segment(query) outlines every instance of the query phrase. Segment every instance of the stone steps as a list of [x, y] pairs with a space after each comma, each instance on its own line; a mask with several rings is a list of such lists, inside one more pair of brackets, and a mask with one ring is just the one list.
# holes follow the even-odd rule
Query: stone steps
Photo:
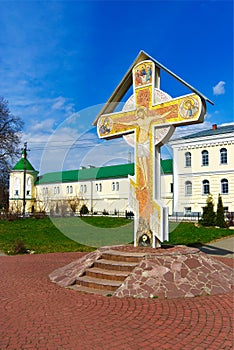
[[145, 255], [145, 253], [134, 253], [121, 251], [115, 250], [109, 250], [109, 251], [102, 254], [102, 259], [110, 260], [114, 261], [133, 262], [140, 262]]
[[99, 259], [94, 263], [94, 267], [95, 267], [108, 270], [122, 271], [126, 271], [130, 272], [134, 269], [133, 268], [137, 266], [139, 264], [132, 262], [118, 261], [103, 259]]
[[128, 271], [124, 271], [108, 270], [101, 268], [93, 267], [86, 270], [86, 276], [98, 278], [103, 279], [113, 280], [120, 281], [124, 281], [127, 276], [129, 275]]
[[107, 252], [103, 252], [101, 258], [95, 261], [92, 267], [86, 269], [82, 276], [76, 278], [76, 284], [71, 287], [75, 290], [89, 293], [93, 293], [105, 295], [110, 295], [114, 293], [121, 285], [131, 272], [138, 264], [143, 258], [144, 254], [140, 253], [136, 253], [122, 252], [115, 250], [108, 250]]
[[76, 284], [68, 288], [70, 289], [81, 292], [85, 293], [96, 294], [106, 296], [111, 296], [113, 293], [113, 291], [106, 289], [100, 289], [92, 288], [81, 285]]

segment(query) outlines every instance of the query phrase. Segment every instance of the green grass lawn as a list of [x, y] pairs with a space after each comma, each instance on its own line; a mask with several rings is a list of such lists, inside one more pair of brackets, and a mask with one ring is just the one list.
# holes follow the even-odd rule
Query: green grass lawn
[[23, 219], [19, 219], [12, 221], [0, 220], [0, 250], [6, 253], [13, 250], [13, 248], [16, 242], [23, 242], [27, 249], [33, 250], [37, 253], [63, 252], [76, 251], [90, 251], [94, 249], [80, 244], [68, 238], [59, 231], [53, 224], [49, 218], [38, 219], [28, 218]]
[[[224, 237], [229, 236], [234, 234], [233, 230], [231, 230], [224, 228], [207, 227], [199, 226], [199, 227], [193, 223], [188, 223], [182, 222], [178, 225], [174, 224], [175, 223], [170, 223], [170, 228], [169, 243], [176, 245], [180, 244], [185, 245], [195, 245], [204, 244]], [[175, 228], [173, 231], [173, 226]]]
[[[0, 220], [0, 251], [9, 252], [14, 250], [15, 244], [23, 243], [26, 249], [34, 250], [37, 253], [65, 252], [74, 251], [84, 251], [89, 252], [100, 246], [115, 244], [125, 244], [133, 242], [133, 221], [123, 218], [101, 217], [73, 217], [69, 218], [43, 218], [39, 219], [31, 218], [19, 219], [12, 221]], [[170, 224], [170, 244], [176, 244], [193, 245], [205, 243], [233, 234], [232, 230], [207, 227], [197, 227], [192, 223]]]

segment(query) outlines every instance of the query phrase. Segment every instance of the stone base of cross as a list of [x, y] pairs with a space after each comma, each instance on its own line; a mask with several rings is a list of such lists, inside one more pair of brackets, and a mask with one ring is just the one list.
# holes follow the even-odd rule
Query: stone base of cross
[[99, 137], [107, 139], [124, 136], [127, 142], [132, 144], [135, 149], [135, 175], [130, 178], [130, 188], [129, 203], [135, 215], [134, 228], [134, 246], [148, 246], [155, 247], [160, 246], [163, 241], [168, 240], [168, 211], [166, 205], [161, 201], [160, 180], [161, 176], [160, 155], [160, 147], [168, 141], [177, 126], [202, 122], [205, 114], [205, 102], [200, 96], [195, 93], [173, 99], [168, 95], [159, 89], [157, 85], [159, 80], [156, 74], [155, 63], [151, 60], [144, 60], [134, 66], [132, 70], [133, 88], [133, 94], [126, 103], [123, 110], [119, 112], [100, 115], [97, 121], [97, 129]]

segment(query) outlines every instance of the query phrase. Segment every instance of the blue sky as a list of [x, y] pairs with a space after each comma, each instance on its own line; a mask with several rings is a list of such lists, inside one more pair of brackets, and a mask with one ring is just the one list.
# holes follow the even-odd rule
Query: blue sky
[[[20, 116], [25, 123], [22, 138], [22, 147], [24, 141], [28, 141], [29, 159], [40, 172], [77, 168], [81, 165], [93, 164], [99, 166], [109, 163], [127, 162], [132, 151], [121, 139], [103, 142], [99, 141], [92, 123], [101, 107], [108, 99], [140, 51], [144, 50], [162, 64], [185, 80], [214, 102], [214, 106], [207, 104], [207, 115], [204, 123], [196, 128], [211, 127], [213, 123], [221, 124], [233, 122], [233, 1], [176, 1], [16, 1], [0, 1], [0, 94], [7, 99], [12, 113]], [[162, 75], [161, 88], [173, 97], [188, 93], [181, 85]], [[186, 127], [186, 132], [194, 131], [194, 127]]]

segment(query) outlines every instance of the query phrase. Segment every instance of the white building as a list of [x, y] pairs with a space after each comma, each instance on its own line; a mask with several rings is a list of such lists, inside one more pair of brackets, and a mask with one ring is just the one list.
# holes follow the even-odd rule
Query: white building
[[[30, 183], [32, 186], [29, 191], [27, 187], [25, 199], [26, 201], [26, 212], [30, 213], [34, 211], [40, 212], [44, 211], [53, 214], [65, 214], [74, 212], [78, 212], [84, 203], [90, 211], [100, 213], [118, 214], [119, 213], [123, 214], [127, 211], [130, 211], [129, 204], [129, 184], [128, 175], [134, 175], [134, 164], [125, 164], [101, 167], [100, 168], [92, 167], [84, 168], [77, 170], [47, 173], [36, 178], [37, 173], [33, 168], [27, 159], [26, 178], [26, 184]], [[15, 212], [21, 212], [23, 204], [23, 193], [24, 159], [22, 158], [15, 166], [10, 175], [10, 194], [9, 203], [10, 211]], [[170, 192], [172, 188], [172, 160], [161, 160], [162, 168], [162, 197], [165, 193], [165, 202], [170, 208], [170, 212], [172, 209], [172, 192]]]
[[[208, 195], [212, 194], [215, 203], [217, 203], [219, 194], [221, 194], [225, 211], [234, 212], [234, 123], [223, 126], [214, 125], [211, 129], [205, 130], [169, 141], [173, 151], [173, 166], [171, 159], [161, 160], [161, 198], [169, 208], [169, 215], [177, 213], [181, 215], [193, 213], [202, 214]], [[78, 212], [84, 203], [91, 212], [123, 213], [131, 210], [129, 206], [129, 188], [128, 175], [134, 175], [134, 164], [124, 164], [97, 168], [93, 167], [44, 174], [40, 176], [27, 159], [26, 162], [25, 187], [25, 212], [44, 211], [48, 213], [63, 214], [74, 212]], [[10, 178], [10, 190], [9, 207], [12, 212], [22, 212], [23, 205], [24, 173], [25, 163], [22, 157], [11, 171]]]
[[203, 208], [206, 204], [207, 196], [211, 194], [215, 203], [217, 203], [219, 194], [221, 194], [225, 211], [234, 212], [234, 124], [229, 124], [225, 126], [218, 126], [214, 124], [211, 129], [205, 130], [179, 138], [169, 142], [173, 150], [173, 185], [174, 189], [173, 200], [173, 211], [186, 214], [193, 212], [203, 213]]

